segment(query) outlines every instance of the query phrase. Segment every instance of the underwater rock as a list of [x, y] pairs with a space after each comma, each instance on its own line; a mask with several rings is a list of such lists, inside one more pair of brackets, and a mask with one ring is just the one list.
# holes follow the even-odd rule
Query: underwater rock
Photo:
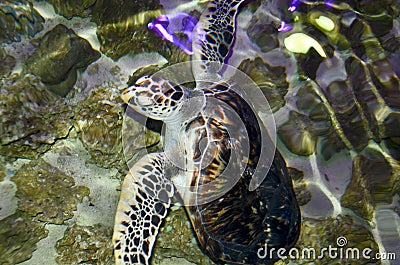
[[353, 160], [353, 167], [352, 178], [346, 190], [341, 199], [342, 206], [352, 209], [357, 215], [368, 220], [372, 219], [377, 204], [382, 203], [391, 204], [395, 194], [400, 192], [400, 176], [394, 172], [389, 163], [381, 153], [372, 149], [366, 149]]
[[391, 0], [385, 0], [377, 2], [372, 0], [363, 0], [361, 1], [349, 1], [349, 3], [352, 7], [358, 11], [369, 14], [375, 14], [377, 15], [384, 12], [388, 12], [395, 1]]
[[100, 264], [98, 265], [107, 264], [114, 264], [113, 248], [111, 239], [112, 237], [112, 228], [100, 224], [96, 224], [92, 226], [82, 226], [75, 224], [65, 230], [64, 237], [57, 241], [55, 248], [56, 248], [58, 255], [56, 258], [57, 264]]
[[[361, 61], [353, 57], [350, 57], [344, 62], [346, 71], [348, 74], [347, 80], [332, 80], [323, 84], [323, 76], [319, 77], [319, 81], [324, 86], [320, 86], [316, 83], [306, 83], [300, 87], [296, 95], [296, 104], [299, 110], [307, 116], [313, 128], [313, 133], [318, 136], [321, 140], [318, 144], [321, 151], [325, 159], [329, 159], [331, 156], [345, 148], [359, 152], [363, 150], [372, 138], [376, 143], [382, 141], [382, 131], [379, 127], [378, 117], [381, 116], [385, 107], [376, 94], [376, 89], [368, 79], [368, 68], [363, 65]], [[291, 118], [298, 118], [294, 116]]]
[[394, 3], [398, 1], [389, 0], [379, 1], [379, 2], [368, 0], [361, 1], [352, 1], [348, 3], [353, 6], [354, 9], [362, 13], [365, 20], [365, 23], [369, 25], [374, 35], [378, 37], [385, 35], [392, 29], [393, 25], [393, 21], [396, 16], [398, 16], [398, 9], [397, 11]]
[[271, 22], [267, 23], [263, 22], [264, 19], [256, 15], [254, 15], [251, 20], [250, 24], [247, 30], [247, 34], [251, 41], [255, 43], [261, 50], [261, 51], [265, 53], [270, 51], [278, 47], [279, 43], [277, 39], [277, 35], [275, 34], [277, 31], [276, 27]]
[[330, 105], [334, 108], [335, 113], [335, 117], [341, 127], [343, 134], [348, 140], [352, 145], [353, 149], [357, 151], [362, 151], [368, 143], [369, 138], [368, 131], [369, 128], [366, 125], [364, 120], [362, 111], [357, 103], [353, 98], [353, 91], [351, 87], [345, 82], [341, 81], [334, 81], [329, 85], [325, 91], [326, 95], [326, 99], [328, 100]]
[[56, 13], [61, 15], [68, 19], [70, 19], [75, 16], [83, 17], [87, 17], [90, 13], [92, 8], [96, 1], [97, 0], [66, 0], [68, 1], [62, 0], [48, 0], [46, 1], [52, 4], [54, 8]]
[[294, 189], [297, 201], [300, 207], [301, 206], [308, 204], [307, 203], [311, 201], [312, 194], [309, 189], [307, 183], [304, 179], [304, 174], [301, 170], [294, 168], [288, 167], [288, 172], [293, 182]]
[[72, 126], [71, 120], [74, 115], [72, 106], [67, 105], [58, 97], [45, 88], [38, 77], [31, 75], [27, 75], [16, 80], [12, 79], [1, 79], [0, 104], [2, 105], [0, 119], [2, 126], [0, 126], [0, 153], [7, 158], [36, 158], [42, 153], [48, 150], [56, 140], [67, 136]]
[[121, 137], [122, 133], [122, 126], [124, 111], [123, 103], [120, 97], [120, 92], [114, 87], [101, 87], [92, 89], [83, 102], [80, 102], [80, 108], [76, 109], [74, 121], [74, 126], [77, 132], [79, 132], [79, 136], [86, 149], [91, 153], [92, 158], [96, 164], [106, 168], [115, 167], [119, 167], [125, 163], [123, 157]]
[[152, 256], [152, 264], [159, 264], [164, 260], [171, 257], [183, 258], [188, 261], [196, 264], [213, 265], [215, 264], [210, 258], [201, 251], [197, 243], [197, 241], [188, 218], [183, 207], [179, 207], [178, 209], [172, 209], [167, 216], [166, 220], [157, 237]]
[[385, 146], [388, 150], [389, 154], [393, 157], [392, 158], [398, 161], [400, 161], [400, 137], [392, 137], [394, 138], [384, 139], [383, 141]]
[[400, 113], [398, 112], [391, 112], [382, 123], [383, 130], [382, 128], [381, 133], [381, 134], [384, 141], [385, 145], [392, 157], [398, 161], [400, 161], [400, 130], [399, 132], [400, 124]]
[[296, 102], [298, 109], [306, 114], [303, 114], [292, 110], [289, 114], [289, 120], [283, 124], [278, 129], [278, 135], [289, 150], [295, 154], [305, 156], [313, 154], [316, 151], [322, 155], [326, 161], [328, 160], [334, 155], [342, 150], [346, 147], [332, 124], [332, 118], [320, 96], [316, 94], [310, 83], [305, 83], [298, 91], [296, 95], [297, 100]]
[[263, 61], [261, 58], [258, 57], [253, 60], [247, 59], [241, 62], [241, 63], [237, 68], [247, 74], [257, 85], [261, 90], [265, 96], [267, 100], [270, 105], [272, 111], [275, 112], [285, 105], [285, 95], [287, 94], [289, 85], [287, 81], [286, 76], [285, 68], [280, 66], [274, 67]]
[[[322, 49], [324, 52], [325, 56], [321, 56], [317, 50], [313, 47], [310, 47], [306, 54], [296, 54], [297, 63], [299, 68], [298, 69], [300, 77], [304, 80], [308, 78], [315, 80], [319, 66], [326, 58], [327, 57], [331, 58], [332, 57], [332, 53], [328, 53], [327, 48], [326, 50], [327, 47], [321, 44], [320, 43], [320, 48], [322, 45]], [[318, 43], [320, 42], [319, 40]], [[297, 44], [292, 44], [295, 45]]]
[[48, 89], [57, 95], [64, 96], [71, 90], [77, 79], [77, 70], [86, 68], [91, 63], [101, 57], [100, 53], [92, 49], [88, 41], [76, 35], [74, 31], [61, 24], [59, 24], [47, 33], [41, 38], [39, 46], [25, 62], [23, 73], [30, 73], [39, 76]]
[[[7, 180], [3, 181], [0, 181], [0, 196], [1, 200], [0, 205], [0, 220], [1, 220], [15, 213], [15, 212], [17, 208], [17, 199], [15, 195], [17, 189], [15, 184], [11, 181]], [[0, 169], [0, 179], [1, 177], [1, 167]], [[0, 163], [3, 162], [0, 159]]]
[[[297, 91], [296, 103], [300, 111], [307, 114], [314, 129], [314, 133], [322, 141], [318, 141], [318, 147], [326, 160], [344, 148], [360, 152], [367, 146], [371, 139], [378, 143], [383, 141], [396, 160], [399, 155], [399, 147], [398, 142], [400, 134], [391, 130], [391, 135], [384, 135], [389, 122], [395, 127], [399, 124], [396, 114], [391, 114], [389, 107], [393, 110], [400, 110], [400, 79], [395, 73], [389, 60], [385, 59], [376, 60], [366, 63], [356, 56], [352, 55], [347, 57], [343, 63], [345, 72], [334, 79], [330, 76], [334, 68], [327, 67], [327, 63], [322, 63], [318, 66], [319, 70], [315, 72], [318, 76], [307, 74], [317, 82], [311, 86], [305, 85]], [[321, 70], [330, 70], [324, 72]]]
[[[304, 13], [297, 13], [294, 29], [300, 29], [317, 41], [322, 46], [324, 51], [331, 57], [330, 53], [335, 49], [343, 54], [354, 53], [359, 58], [365, 62], [381, 60], [385, 58], [385, 49], [393, 50], [393, 43], [398, 42], [393, 32], [394, 20], [397, 12], [393, 7], [393, 3], [382, 6], [371, 4], [373, 1], [351, 1], [334, 6], [326, 6], [322, 4], [315, 4], [307, 3], [308, 6], [302, 5], [301, 8]], [[315, 78], [314, 70], [318, 69], [318, 65], [322, 62], [320, 55], [321, 53], [311, 49], [311, 52], [305, 55], [295, 56], [298, 58], [299, 70], [306, 77]], [[365, 9], [366, 3], [369, 8]], [[343, 10], [349, 10], [344, 13]], [[355, 11], [351, 10], [352, 7]]]
[[280, 126], [278, 130], [278, 135], [290, 151], [294, 153], [299, 155], [306, 156], [310, 155], [315, 152], [317, 138], [313, 131], [311, 120], [307, 116], [297, 112], [291, 111], [289, 115], [289, 120], [285, 123]]
[[169, 54], [165, 55], [168, 56], [168, 65], [172, 65], [177, 63], [186, 62], [191, 60], [191, 56], [186, 53], [181, 49], [178, 47], [174, 45], [171, 45], [170, 49], [169, 47]]
[[43, 29], [44, 20], [41, 16], [33, 7], [32, 2], [25, 0], [16, 1], [10, 0], [2, 0], [0, 3], [0, 42], [6, 43], [17, 42], [21, 41], [21, 37], [26, 36], [32, 38], [35, 34]]
[[19, 200], [18, 209], [30, 215], [35, 220], [56, 224], [62, 224], [67, 220], [72, 218], [79, 202], [82, 202], [83, 196], [88, 196], [90, 192], [88, 188], [83, 186], [76, 186], [73, 178], [42, 160], [37, 161], [33, 161], [21, 167], [10, 180], [16, 182], [17, 188], [16, 196]]
[[116, 0], [97, 0], [94, 6], [92, 14], [92, 20], [98, 25], [97, 30], [97, 35], [101, 45], [101, 51], [108, 56], [115, 60], [126, 54], [137, 54], [143, 52], [157, 52], [165, 57], [169, 57], [172, 54], [169, 47], [172, 46], [157, 36], [157, 34], [147, 28], [148, 23], [163, 13], [159, 1], [154, 0], [146, 1]]
[[326, 36], [332, 43], [336, 45], [339, 50], [349, 49], [351, 45], [344, 35], [340, 32], [341, 26], [340, 21], [341, 17], [336, 14], [329, 12], [323, 12], [317, 9], [310, 11], [307, 15], [307, 22], [313, 26]]
[[[300, 30], [317, 41], [321, 48], [316, 50], [312, 48], [305, 54], [296, 54], [298, 73], [303, 80], [311, 79], [315, 82], [312, 87], [306, 85], [300, 88], [296, 96], [297, 105], [300, 113], [305, 114], [309, 120], [308, 125], [312, 126], [313, 134], [317, 136], [317, 148], [326, 160], [345, 148], [352, 151], [361, 152], [372, 139], [377, 143], [383, 142], [389, 152], [395, 158], [400, 157], [399, 144], [399, 134], [385, 135], [385, 129], [389, 120], [393, 124], [397, 124], [390, 111], [400, 111], [400, 80], [395, 71], [396, 67], [390, 59], [392, 53], [398, 49], [393, 47], [398, 41], [394, 20], [398, 13], [392, 1], [374, 6], [373, 1], [353, 1], [331, 5], [326, 5], [319, 3], [293, 1], [292, 5], [296, 4], [296, 19], [293, 26], [294, 33], [283, 33], [295, 35]], [[296, 145], [301, 147], [301, 142], [289, 143], [290, 139], [286, 139], [285, 144], [292, 148]], [[288, 131], [294, 130], [295, 120], [283, 127]], [[337, 64], [345, 66], [337, 72]], [[297, 154], [308, 152], [297, 150]], [[299, 50], [298, 45], [293, 45], [295, 49]], [[324, 58], [323, 54], [330, 58]]]
[[368, 64], [368, 69], [370, 70], [371, 78], [376, 87], [380, 94], [383, 98], [388, 106], [400, 112], [400, 79], [393, 70], [393, 68], [389, 60], [385, 59], [381, 60], [372, 62]]
[[379, 40], [373, 32], [370, 25], [365, 21], [358, 17], [353, 20], [351, 24], [347, 26], [343, 26], [342, 31], [345, 36], [351, 44], [351, 49], [358, 57], [364, 61], [384, 59], [385, 53], [379, 41]]
[[9, 76], [16, 64], [16, 62], [15, 58], [7, 54], [6, 53], [2, 47], [0, 47], [0, 76]]
[[378, 97], [376, 94], [376, 89], [371, 82], [368, 81], [370, 74], [366, 66], [362, 61], [355, 57], [351, 56], [345, 62], [345, 68], [348, 75], [348, 85], [351, 86], [354, 100], [359, 107], [358, 107], [361, 112], [362, 116], [357, 119], [363, 119], [365, 128], [361, 130], [371, 132], [372, 137], [376, 142], [380, 142], [379, 130], [378, 126], [379, 126], [378, 120], [379, 114], [382, 110], [382, 105], [379, 101]]
[[18, 210], [16, 213], [0, 221], [0, 260], [2, 265], [13, 265], [22, 262], [31, 258], [33, 253], [37, 248], [37, 242], [48, 236], [48, 232], [45, 228], [45, 224], [32, 220], [31, 216]]
[[[138, 114], [130, 109], [128, 107], [124, 116], [123, 125], [122, 131], [123, 130], [122, 136], [124, 156], [128, 167], [130, 168], [142, 157], [147, 153], [160, 152], [162, 149], [162, 144], [160, 135], [162, 124], [160, 121], [156, 121], [151, 119], [147, 119], [145, 123], [140, 122], [136, 119]], [[143, 120], [140, 118], [141, 122]]]
[[[348, 241], [343, 247], [344, 252], [345, 254], [346, 249], [355, 248], [359, 249], [359, 259], [351, 259], [350, 255], [351, 264], [357, 265], [366, 264], [380, 264], [380, 262], [374, 259], [366, 260], [362, 255], [362, 250], [369, 247], [372, 251], [367, 254], [372, 258], [376, 256], [374, 255], [380, 251], [371, 232], [365, 227], [355, 223], [352, 217], [347, 215], [341, 217], [341, 215], [335, 218], [317, 219], [304, 217], [302, 220], [300, 237], [295, 246], [295, 248], [299, 250], [300, 255], [300, 259], [290, 260], [291, 264], [311, 264], [322, 265], [343, 264], [343, 260], [340, 259], [340, 252], [338, 246], [338, 238], [343, 237]], [[330, 257], [327, 250], [324, 254], [323, 258], [314, 258], [310, 259], [306, 258], [302, 258], [302, 250], [311, 248], [315, 249], [316, 257], [320, 254], [323, 247], [328, 248], [330, 245], [332, 249], [337, 247], [337, 251], [331, 251], [337, 254], [337, 258]], [[304, 254], [308, 254], [307, 250]]]

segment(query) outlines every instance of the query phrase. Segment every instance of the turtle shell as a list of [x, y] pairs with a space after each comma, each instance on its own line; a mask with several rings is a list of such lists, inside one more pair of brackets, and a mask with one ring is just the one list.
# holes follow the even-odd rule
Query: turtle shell
[[[248, 135], [249, 150], [244, 169], [240, 176], [229, 175], [230, 179], [237, 181], [231, 189], [217, 199], [203, 204], [193, 205], [186, 208], [201, 247], [215, 261], [221, 261], [233, 264], [269, 264], [279, 258], [275, 257], [264, 257], [257, 255], [259, 249], [265, 246], [279, 248], [289, 248], [294, 245], [299, 235], [300, 217], [299, 209], [285, 162], [280, 153], [276, 151], [273, 163], [267, 175], [259, 186], [254, 190], [250, 191], [250, 183], [260, 158], [261, 131], [266, 129], [258, 124], [257, 118], [249, 104], [227, 84], [221, 83], [204, 89], [205, 100], [216, 99], [222, 104], [226, 104], [237, 113], [241, 120], [232, 120], [225, 114], [223, 109], [217, 106], [213, 107], [215, 114], [208, 117], [200, 115], [187, 124], [186, 131], [196, 130], [197, 139], [196, 144], [200, 143], [202, 138], [206, 138], [216, 146], [204, 155], [210, 163], [199, 167], [193, 171], [191, 187], [197, 187], [211, 183], [206, 189], [196, 193], [196, 199], [200, 200], [205, 196], [220, 189], [226, 183], [219, 180], [227, 166], [230, 159], [234, 159], [234, 149], [227, 128], [230, 124], [243, 123]], [[194, 153], [193, 161], [201, 155], [198, 147]]]

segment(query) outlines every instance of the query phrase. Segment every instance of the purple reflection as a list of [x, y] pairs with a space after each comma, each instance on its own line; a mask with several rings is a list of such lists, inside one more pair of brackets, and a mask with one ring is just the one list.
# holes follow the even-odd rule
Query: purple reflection
[[325, 0], [325, 3], [327, 7], [332, 8], [334, 4], [334, 1], [332, 0]]
[[284, 21], [282, 21], [279, 28], [278, 29], [279, 32], [285, 32], [290, 31], [293, 27], [289, 24], [288, 24]]
[[292, 0], [291, 4], [288, 9], [288, 11], [292, 12], [296, 11], [296, 10], [300, 4], [302, 2], [299, 0]]
[[178, 13], [173, 15], [162, 15], [158, 17], [148, 24], [148, 28], [155, 31], [159, 36], [177, 46], [189, 55], [193, 54], [192, 47], [193, 30], [198, 21], [197, 19], [185, 13]]

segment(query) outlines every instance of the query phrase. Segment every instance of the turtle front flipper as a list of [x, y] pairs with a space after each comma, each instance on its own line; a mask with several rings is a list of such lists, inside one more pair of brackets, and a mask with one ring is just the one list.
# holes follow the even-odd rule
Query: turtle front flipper
[[221, 69], [226, 59], [230, 54], [235, 35], [235, 18], [238, 12], [238, 9], [244, 0], [239, 0], [223, 1], [211, 0], [208, 4], [199, 21], [194, 31], [193, 53], [193, 59], [203, 61], [200, 63], [193, 63], [193, 72], [196, 80], [206, 80], [207, 75], [217, 74]]
[[149, 264], [152, 249], [162, 220], [166, 215], [171, 202], [171, 198], [174, 193], [174, 188], [172, 183], [164, 175], [165, 157], [164, 153], [155, 153], [147, 155], [137, 162], [126, 176], [123, 183], [119, 202], [116, 213], [113, 240], [116, 264]]

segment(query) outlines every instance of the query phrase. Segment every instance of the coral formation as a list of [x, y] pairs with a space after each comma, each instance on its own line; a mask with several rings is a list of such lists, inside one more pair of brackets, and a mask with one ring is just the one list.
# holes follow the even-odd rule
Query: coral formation
[[[95, 4], [97, 0], [67, 0], [69, 1], [61, 0], [48, 0], [47, 2], [51, 3], [55, 9], [56, 13], [60, 14], [68, 19], [70, 19], [75, 16], [86, 17], [90, 14], [94, 4]], [[42, 1], [44, 0], [39, 0]]]
[[44, 20], [38, 12], [34, 9], [32, 4], [30, 1], [26, 0], [15, 1], [11, 0], [2, 0], [0, 3], [0, 42], [4, 43], [16, 42], [20, 41], [24, 36], [33, 37], [35, 34], [43, 29]]
[[382, 154], [372, 149], [366, 149], [361, 154], [354, 158], [353, 165], [352, 179], [347, 188], [345, 193], [341, 199], [343, 206], [352, 209], [356, 214], [365, 219], [370, 220], [373, 218], [375, 209], [378, 204], [391, 204], [394, 198], [395, 194], [400, 194], [400, 177], [394, 172], [389, 163]]
[[56, 248], [58, 255], [56, 258], [57, 264], [102, 264], [106, 265], [114, 264], [113, 250], [111, 240], [112, 232], [112, 228], [97, 224], [90, 226], [81, 226], [76, 224], [67, 228], [64, 234], [64, 237], [57, 241]]
[[142, 52], [158, 52], [164, 56], [171, 55], [170, 51], [167, 44], [153, 32], [147, 28], [147, 24], [158, 16], [162, 14], [161, 7], [158, 1], [141, 1], [119, 0], [97, 0], [92, 13], [92, 19], [98, 26], [97, 31], [97, 35], [101, 45], [101, 51], [108, 56], [116, 60], [127, 53], [136, 54]]
[[16, 61], [15, 58], [10, 55], [9, 55], [4, 51], [3, 47], [0, 46], [0, 76], [8, 76], [16, 65]]
[[44, 226], [44, 224], [33, 220], [30, 215], [21, 211], [17, 211], [16, 213], [4, 219], [0, 220], [0, 260], [2, 265], [11, 265], [16, 264], [31, 258], [33, 251], [35, 251], [37, 242], [46, 237], [48, 233]]
[[179, 207], [178, 209], [171, 210], [166, 219], [165, 224], [161, 229], [156, 242], [153, 254], [153, 264], [159, 264], [164, 260], [171, 257], [183, 258], [188, 261], [197, 264], [211, 265], [215, 263], [204, 254], [203, 254], [197, 245], [197, 242], [183, 207]]
[[122, 134], [122, 126], [124, 110], [117, 88], [110, 87], [100, 87], [92, 90], [76, 110], [75, 116], [73, 121], [76, 131], [79, 132], [79, 136], [86, 148], [91, 152], [92, 156], [96, 163], [104, 167], [122, 167], [121, 163], [125, 163], [123, 159], [122, 144], [121, 140]]
[[0, 153], [8, 158], [37, 158], [42, 153], [48, 150], [56, 140], [67, 136], [72, 126], [71, 120], [74, 115], [73, 106], [64, 104], [64, 101], [46, 89], [41, 82], [39, 78], [32, 75], [27, 75], [16, 80], [10, 79], [2, 79], [0, 94], [1, 113], [0, 118], [2, 125], [0, 128]]
[[77, 209], [77, 204], [82, 201], [83, 197], [89, 195], [89, 188], [81, 186], [76, 186], [73, 178], [42, 160], [34, 161], [21, 167], [11, 179], [17, 186], [16, 196], [19, 198], [18, 209], [32, 216], [34, 220], [57, 224], [61, 224], [65, 221], [73, 217], [73, 211]]

